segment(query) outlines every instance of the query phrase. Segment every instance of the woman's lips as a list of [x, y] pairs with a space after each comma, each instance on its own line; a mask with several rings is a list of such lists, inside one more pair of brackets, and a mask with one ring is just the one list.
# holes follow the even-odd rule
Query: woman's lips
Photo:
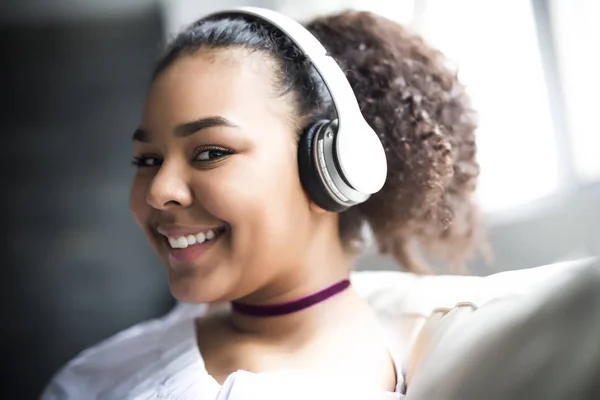
[[[193, 233], [189, 230], [180, 236], [168, 236], [163, 238], [168, 254], [169, 262], [179, 264], [183, 263], [188, 264], [198, 259], [214, 245], [221, 237], [225, 232], [225, 228], [212, 228]], [[179, 235], [185, 232], [177, 233]]]

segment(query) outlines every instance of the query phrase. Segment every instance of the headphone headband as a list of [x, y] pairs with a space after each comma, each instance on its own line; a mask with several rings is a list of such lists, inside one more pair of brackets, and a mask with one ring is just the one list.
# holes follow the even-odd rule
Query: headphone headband
[[334, 148], [341, 171], [347, 182], [354, 190], [369, 195], [379, 191], [385, 182], [387, 171], [387, 164], [384, 150], [377, 135], [364, 119], [354, 93], [344, 73], [335, 60], [327, 54], [325, 47], [303, 26], [293, 19], [272, 10], [254, 7], [239, 7], [231, 9], [208, 14], [204, 19], [220, 15], [239, 14], [254, 16], [269, 23], [286, 35], [304, 54], [311, 62], [325, 84], [331, 96], [337, 115], [337, 131]]
[[284, 33], [304, 54], [308, 58], [323, 80], [331, 95], [339, 119], [348, 124], [359, 115], [364, 122], [353, 91], [343, 72], [333, 58], [329, 56], [324, 46], [305, 28], [295, 20], [277, 12], [271, 10], [254, 7], [240, 7], [209, 14], [208, 17], [232, 13], [245, 14], [257, 17], [268, 22]]

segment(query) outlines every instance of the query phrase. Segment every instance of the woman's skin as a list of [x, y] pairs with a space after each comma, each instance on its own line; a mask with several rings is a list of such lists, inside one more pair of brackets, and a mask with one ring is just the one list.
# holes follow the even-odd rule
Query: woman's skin
[[[130, 203], [133, 216], [166, 266], [172, 293], [179, 301], [216, 304], [233, 300], [254, 304], [269, 304], [285, 302], [310, 294], [349, 276], [351, 261], [344, 252], [339, 238], [337, 214], [324, 211], [309, 200], [300, 183], [297, 162], [296, 125], [293, 100], [273, 93], [272, 60], [262, 53], [230, 49], [215, 51], [200, 51], [181, 57], [159, 75], [150, 87], [139, 128], [134, 135], [134, 155], [142, 164], [134, 180]], [[224, 310], [196, 321], [198, 344], [209, 373], [221, 382], [238, 368], [255, 372], [291, 368], [338, 375], [354, 382], [393, 391], [396, 381], [394, 368], [385, 345], [378, 337], [381, 333], [375, 317], [367, 304], [351, 288], [329, 300], [297, 313], [272, 318], [250, 317]], [[181, 249], [172, 249], [165, 234], [173, 239], [202, 232], [210, 237], [216, 232], [216, 238]]]

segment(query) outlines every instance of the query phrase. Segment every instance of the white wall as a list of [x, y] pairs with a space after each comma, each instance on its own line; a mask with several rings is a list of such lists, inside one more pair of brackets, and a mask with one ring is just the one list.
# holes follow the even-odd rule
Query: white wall
[[301, 0], [222, 0], [218, 2], [191, 0], [160, 0], [161, 5], [164, 11], [166, 31], [167, 35], [171, 35], [204, 14], [229, 7], [244, 6], [253, 6], [264, 7], [279, 11], [297, 20], [304, 21], [318, 15], [330, 13], [350, 8], [368, 10], [381, 13], [402, 23], [410, 23], [413, 18], [414, 8], [414, 0]]
[[600, 83], [600, 0], [550, 0], [549, 4], [558, 61], [558, 68], [565, 100], [567, 125], [571, 139], [575, 172], [583, 182], [600, 181], [600, 127], [598, 123]]

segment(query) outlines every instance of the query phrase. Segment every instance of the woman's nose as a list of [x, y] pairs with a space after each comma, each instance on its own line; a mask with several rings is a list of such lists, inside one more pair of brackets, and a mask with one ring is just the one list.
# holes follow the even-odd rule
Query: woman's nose
[[193, 198], [192, 193], [181, 171], [178, 171], [176, 167], [163, 164], [153, 179], [148, 191], [146, 200], [149, 205], [156, 209], [162, 210], [166, 210], [174, 208], [184, 208], [191, 205]]

